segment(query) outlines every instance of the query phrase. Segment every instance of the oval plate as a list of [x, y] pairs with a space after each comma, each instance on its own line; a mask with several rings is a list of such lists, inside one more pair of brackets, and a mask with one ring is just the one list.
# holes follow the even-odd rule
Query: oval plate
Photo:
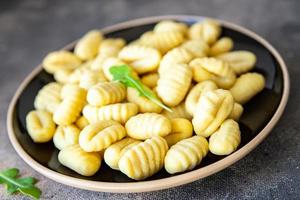
[[[58, 151], [54, 146], [52, 142], [41, 144], [37, 144], [33, 143], [26, 130], [25, 125], [25, 118], [27, 113], [33, 109], [33, 104], [34, 98], [40, 88], [48, 82], [53, 81], [52, 77], [44, 71], [40, 65], [27, 76], [18, 89], [10, 104], [7, 117], [7, 125], [9, 138], [13, 146], [17, 152], [25, 162], [38, 172], [55, 181], [68, 185], [84, 189], [97, 191], [122, 193], [133, 192], [141, 192], [159, 190], [184, 184], [203, 178], [222, 170], [241, 159], [251, 151], [268, 135], [279, 119], [282, 114], [288, 100], [289, 88], [289, 78], [286, 66], [283, 60], [277, 51], [265, 40], [256, 34], [240, 26], [227, 22], [218, 20], [222, 24], [223, 30], [223, 35], [231, 37], [235, 43], [234, 50], [249, 50], [255, 53], [258, 61], [254, 70], [263, 74], [266, 79], [266, 85], [264, 90], [258, 95], [245, 105], [245, 111], [240, 121], [240, 125], [242, 134], [242, 142], [237, 151], [230, 155], [225, 157], [217, 156], [210, 154], [203, 160], [200, 166], [191, 171], [175, 175], [170, 175], [163, 170], [146, 180], [137, 182], [128, 178], [120, 172], [111, 169], [103, 162], [101, 168], [98, 173], [91, 177], [87, 177], [81, 176], [65, 167], [60, 164], [57, 159]], [[160, 16], [133, 20], [101, 29], [102, 32], [108, 37], [121, 37], [129, 41], [136, 39], [140, 34], [151, 29], [158, 21], [166, 19], [176, 20], [190, 24], [203, 20], [205, 17], [193, 16]], [[70, 50], [74, 47], [75, 42], [63, 48]]]

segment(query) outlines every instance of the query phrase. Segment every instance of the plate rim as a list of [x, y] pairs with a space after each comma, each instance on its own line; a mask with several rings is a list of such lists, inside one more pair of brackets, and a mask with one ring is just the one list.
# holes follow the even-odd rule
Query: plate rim
[[[286, 64], [281, 56], [275, 48], [266, 40], [257, 34], [241, 26], [227, 21], [209, 17], [189, 15], [163, 15], [134, 19], [119, 23], [100, 29], [103, 33], [107, 33], [141, 25], [150, 24], [162, 20], [170, 19], [173, 20], [182, 20], [186, 21], [191, 20], [199, 21], [208, 18], [216, 20], [220, 22], [225, 27], [232, 29], [250, 37], [255, 40], [267, 49], [274, 57], [278, 63], [283, 75], [283, 90], [280, 102], [274, 114], [264, 128], [249, 142], [244, 146], [235, 152], [216, 162], [207, 166], [181, 174], [170, 177], [155, 180], [124, 183], [119, 183], [85, 180], [61, 174], [46, 167], [34, 160], [21, 146], [17, 139], [13, 129], [13, 112], [14, 114], [16, 104], [23, 91], [30, 82], [42, 69], [41, 63], [33, 69], [25, 78], [21, 83], [16, 91], [9, 104], [6, 122], [9, 139], [18, 155], [33, 169], [43, 175], [57, 182], [74, 187], [93, 191], [119, 193], [127, 193], [146, 192], [160, 190], [169, 188], [189, 183], [206, 177], [216, 173], [230, 166], [244, 157], [253, 150], [256, 146], [262, 142], [275, 126], [282, 115], [288, 101], [290, 88], [290, 80]], [[76, 40], [69, 44], [61, 49], [70, 49], [76, 42]]]

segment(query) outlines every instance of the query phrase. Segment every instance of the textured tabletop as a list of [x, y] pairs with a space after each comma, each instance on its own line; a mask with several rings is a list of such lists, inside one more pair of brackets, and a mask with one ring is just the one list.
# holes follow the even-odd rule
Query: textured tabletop
[[[90, 1], [28, 0], [10, 1], [0, 0], [0, 137], [0, 169], [14, 167], [21, 169], [22, 174], [38, 177], [39, 181], [38, 186], [43, 190], [42, 199], [167, 199], [300, 199], [300, 77], [300, 1], [296, 0], [206, 0], [139, 0], [126, 0]], [[37, 173], [21, 160], [9, 142], [6, 129], [6, 114], [9, 102], [18, 86], [28, 73], [33, 70], [47, 52], [57, 49], [78, 38], [87, 31], [94, 28], [98, 28], [135, 18], [167, 14], [181, 14], [200, 15], [219, 18], [233, 22], [251, 29], [265, 38], [279, 50], [287, 64], [291, 79], [291, 93], [289, 102], [283, 116], [270, 135], [252, 152], [240, 161], [225, 170], [204, 179], [179, 187], [161, 191], [135, 194], [115, 194], [86, 191], [66, 186], [55, 182]], [[0, 187], [0, 199], [28, 199], [19, 195], [7, 196], [3, 187]]]

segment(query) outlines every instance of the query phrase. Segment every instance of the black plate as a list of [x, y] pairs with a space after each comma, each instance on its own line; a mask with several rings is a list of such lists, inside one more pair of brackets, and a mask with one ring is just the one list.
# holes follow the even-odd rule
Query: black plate
[[[244, 106], [244, 113], [240, 121], [240, 124], [242, 136], [241, 148], [255, 137], [269, 121], [274, 114], [279, 104], [282, 97], [283, 87], [283, 74], [277, 61], [265, 47], [252, 38], [234, 30], [224, 27], [221, 35], [231, 37], [234, 41], [234, 50], [248, 50], [254, 52], [257, 57], [257, 63], [254, 70], [263, 74], [266, 79], [266, 85], [264, 90]], [[13, 130], [19, 142], [23, 148], [31, 157], [42, 165], [50, 169], [65, 175], [82, 179], [109, 182], [134, 182], [122, 173], [111, 169], [103, 162], [100, 170], [93, 177], [84, 177], [61, 165], [57, 160], [58, 151], [54, 146], [52, 142], [41, 144], [34, 143], [29, 136], [26, 130], [25, 118], [27, 113], [34, 108], [33, 106], [34, 98], [41, 87], [54, 80], [52, 76], [41, 70], [25, 88], [21, 94], [16, 104], [13, 114]], [[143, 33], [153, 28], [154, 24], [140, 25], [131, 28], [127, 28], [107, 34], [106, 37], [120, 37], [125, 38], [128, 42], [137, 38]], [[209, 165], [225, 157], [209, 154], [196, 169]], [[173, 176], [168, 174], [164, 169], [146, 180], [154, 180]], [[196, 21], [189, 20], [185, 23], [191, 24]]]

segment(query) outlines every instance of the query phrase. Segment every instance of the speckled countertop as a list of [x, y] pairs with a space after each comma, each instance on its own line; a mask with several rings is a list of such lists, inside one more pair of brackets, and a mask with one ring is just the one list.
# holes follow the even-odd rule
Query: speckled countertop
[[[75, 0], [71, 1], [45, 0], [0, 0], [0, 136], [0, 169], [14, 166], [20, 168], [23, 174], [38, 177], [39, 181], [38, 186], [43, 190], [42, 199], [168, 199], [300, 199], [300, 91], [300, 65], [300, 1], [296, 0], [206, 0], [185, 0], [153, 0], [149, 1], [127, 0], [113, 0], [105, 1], [93, 0], [83, 1]], [[47, 52], [61, 47], [77, 38], [90, 29], [101, 27], [130, 19], [163, 14], [185, 14], [209, 16], [227, 20], [244, 26], [260, 34], [275, 46], [285, 59], [290, 73], [291, 81], [291, 95], [286, 111], [278, 124], [269, 136], [254, 151], [237, 163], [219, 173], [198, 181], [179, 187], [161, 191], [136, 194], [116, 194], [85, 191], [60, 184], [46, 178], [33, 170], [19, 158], [8, 140], [6, 128], [6, 114], [9, 102], [18, 86], [26, 76], [41, 60]], [[7, 196], [3, 187], [0, 187], [0, 199], [28, 199], [19, 195]]]

